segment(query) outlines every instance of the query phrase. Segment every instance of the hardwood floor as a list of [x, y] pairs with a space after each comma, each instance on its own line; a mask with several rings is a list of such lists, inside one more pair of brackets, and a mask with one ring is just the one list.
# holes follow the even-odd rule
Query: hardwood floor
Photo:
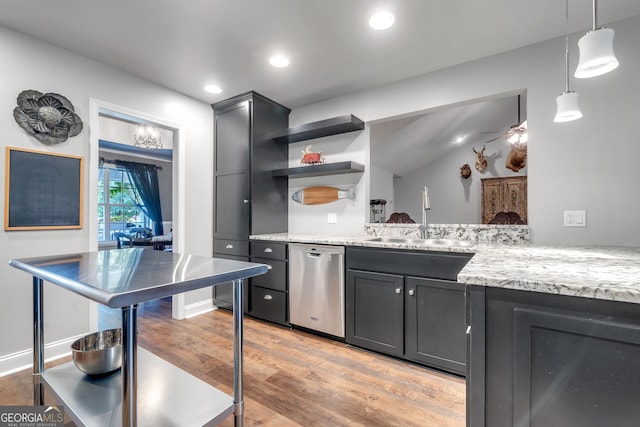
[[[464, 379], [373, 353], [300, 331], [274, 325], [246, 317], [244, 333], [244, 366], [245, 426], [408, 426], [461, 427], [465, 425], [465, 384]], [[232, 394], [232, 318], [229, 312], [218, 310], [183, 321], [172, 320], [170, 302], [160, 300], [141, 305], [138, 311], [139, 345], [227, 393]], [[0, 405], [27, 405], [32, 403], [31, 373], [27, 370], [0, 379]], [[113, 323], [119, 324], [120, 311], [101, 312], [101, 329]], [[230, 417], [220, 425], [232, 426], [234, 417]]]

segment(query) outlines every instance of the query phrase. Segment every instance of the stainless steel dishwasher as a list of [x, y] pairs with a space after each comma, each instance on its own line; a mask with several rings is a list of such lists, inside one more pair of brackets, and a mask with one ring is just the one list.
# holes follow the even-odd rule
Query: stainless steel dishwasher
[[289, 244], [289, 291], [290, 323], [302, 327], [339, 337], [345, 337], [344, 270], [344, 247], [336, 246], [301, 244]]

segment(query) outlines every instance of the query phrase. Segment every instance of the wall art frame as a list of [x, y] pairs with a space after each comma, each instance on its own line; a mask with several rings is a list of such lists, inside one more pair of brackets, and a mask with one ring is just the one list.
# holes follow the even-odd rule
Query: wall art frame
[[80, 156], [47, 152], [6, 146], [4, 231], [81, 229], [83, 225], [84, 158]]

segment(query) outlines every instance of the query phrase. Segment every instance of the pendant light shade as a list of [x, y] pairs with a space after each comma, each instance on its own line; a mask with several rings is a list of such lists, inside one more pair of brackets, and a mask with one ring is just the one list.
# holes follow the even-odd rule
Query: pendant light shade
[[578, 43], [579, 51], [579, 60], [577, 68], [574, 74], [575, 78], [589, 78], [601, 75], [609, 72], [618, 67], [619, 63], [613, 51], [613, 42], [615, 31], [609, 28], [597, 28], [596, 18], [597, 6], [596, 0], [593, 0], [593, 30], [588, 33], [581, 38]]
[[554, 122], [566, 122], [580, 119], [583, 115], [579, 107], [579, 93], [572, 91], [568, 92], [564, 92], [556, 98], [557, 108], [556, 114], [554, 118]]
[[609, 72], [618, 67], [619, 63], [614, 53], [613, 48], [614, 30], [610, 28], [601, 28], [590, 32], [583, 36], [578, 42], [579, 52], [579, 62], [574, 75], [577, 78], [588, 78], [598, 76]]

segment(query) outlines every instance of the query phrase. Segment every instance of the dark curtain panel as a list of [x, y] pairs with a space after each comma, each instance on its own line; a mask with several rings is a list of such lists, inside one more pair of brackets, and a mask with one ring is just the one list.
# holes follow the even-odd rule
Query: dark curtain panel
[[154, 223], [154, 235], [163, 235], [162, 217], [158, 176], [157, 171], [157, 167], [153, 165], [119, 160], [115, 160], [114, 163], [128, 172], [129, 178], [132, 185], [136, 203], [142, 210]]

